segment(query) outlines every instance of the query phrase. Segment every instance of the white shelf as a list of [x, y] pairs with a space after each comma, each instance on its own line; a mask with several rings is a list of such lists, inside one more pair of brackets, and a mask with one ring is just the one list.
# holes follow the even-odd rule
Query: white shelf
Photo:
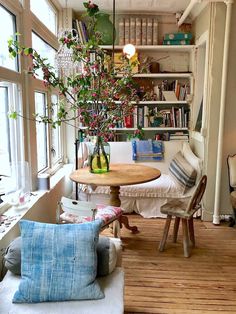
[[[144, 128], [143, 126], [142, 130], [147, 131], [156, 131], [154, 130], [163, 131], [188, 131], [188, 128], [184, 128], [168, 127], [152, 127]], [[120, 131], [126, 131], [126, 132], [130, 131], [134, 131], [138, 128], [112, 128], [109, 130]]]
[[[153, 101], [149, 100], [151, 101], [137, 101], [139, 102], [134, 101], [130, 102], [133, 104], [142, 105], [164, 105], [162, 106], [169, 105], [185, 105], [189, 104], [188, 101]], [[121, 102], [119, 101], [115, 101], [116, 104], [120, 104]]]
[[[139, 51], [143, 51], [147, 50], [152, 51], [150, 50], [157, 51], [164, 51], [183, 52], [191, 52], [195, 47], [195, 45], [148, 45], [144, 46], [135, 46], [136, 50]], [[112, 50], [113, 47], [110, 45], [103, 45], [105, 46], [101, 46], [101, 48], [109, 50]], [[114, 48], [117, 50], [122, 50], [124, 46], [117, 45], [116, 44]]]
[[[136, 78], [166, 78], [164, 79], [171, 78], [190, 78], [192, 77], [192, 73], [179, 73], [175, 72], [177, 73], [144, 73], [134, 74], [133, 77]], [[123, 77], [122, 73], [116, 76], [119, 78]]]

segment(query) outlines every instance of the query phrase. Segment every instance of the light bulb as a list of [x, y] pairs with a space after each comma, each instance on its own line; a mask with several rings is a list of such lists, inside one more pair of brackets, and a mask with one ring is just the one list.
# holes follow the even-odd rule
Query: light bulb
[[130, 44], [126, 44], [123, 49], [124, 54], [126, 55], [128, 59], [132, 58], [134, 55], [136, 50], [134, 45]]

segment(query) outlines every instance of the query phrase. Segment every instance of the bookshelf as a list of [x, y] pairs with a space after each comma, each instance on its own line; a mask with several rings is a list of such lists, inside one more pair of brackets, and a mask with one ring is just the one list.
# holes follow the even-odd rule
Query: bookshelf
[[[173, 85], [170, 95], [175, 97], [175, 85], [185, 86], [184, 96], [169, 100], [162, 95], [162, 98], [157, 100], [149, 99], [139, 99], [139, 101], [133, 103], [135, 106], [132, 123], [127, 126], [126, 122], [112, 129], [113, 131], [119, 133], [122, 139], [122, 134], [133, 133], [139, 126], [144, 130], [146, 138], [154, 137], [156, 133], [165, 133], [169, 131], [170, 137], [178, 136], [181, 140], [181, 134], [183, 134], [183, 140], [187, 138], [191, 124], [191, 110], [193, 95], [194, 76], [192, 67], [195, 49], [195, 45], [174, 45], [170, 46], [164, 45], [147, 45], [143, 46], [139, 45], [136, 48], [140, 62], [145, 58], [149, 57], [153, 60], [160, 60], [160, 72], [154, 73], [138, 73], [134, 73], [133, 77], [137, 84], [143, 85], [144, 91], [150, 91], [156, 86], [160, 86], [163, 82], [167, 82], [167, 85]], [[162, 113], [163, 121], [159, 126], [150, 125], [150, 120], [147, 119], [147, 112], [155, 110]], [[124, 47], [120, 45], [115, 45], [115, 52], [121, 52]], [[103, 49], [112, 50], [112, 46], [102, 46]]]
[[[137, 52], [140, 63], [145, 65], [144, 60], [149, 59], [158, 63], [159, 67], [158, 71], [151, 73], [151, 71], [145, 71], [135, 73], [133, 77], [139, 87], [143, 87], [144, 91], [156, 93], [154, 87], [160, 86], [165, 82], [174, 86], [177, 82], [184, 91], [184, 96], [169, 99], [163, 96], [152, 99], [152, 97], [145, 99], [140, 98], [138, 102], [133, 102], [135, 108], [132, 125], [126, 128], [125, 120], [123, 124], [111, 129], [113, 132], [123, 134], [123, 139], [125, 139], [125, 134], [133, 132], [139, 125], [145, 132], [146, 138], [153, 137], [158, 132], [162, 133], [167, 132], [171, 134], [178, 133], [188, 134], [192, 124], [191, 119], [191, 114], [193, 98], [194, 82], [194, 73], [193, 68], [194, 62], [195, 45], [160, 45], [161, 39], [166, 31], [166, 26], [161, 19], [158, 21], [157, 34], [152, 36], [152, 40], [148, 39], [148, 33], [146, 39], [137, 42], [139, 35], [133, 40], [133, 24], [137, 26], [140, 19], [142, 25], [142, 17], [146, 22], [146, 28], [148, 32], [149, 17], [137, 15], [125, 15], [120, 19], [118, 18], [116, 22], [116, 29], [119, 36], [115, 39], [117, 43], [114, 47], [116, 53], [121, 53], [123, 49], [123, 45], [129, 42], [134, 44]], [[151, 126], [146, 117], [148, 110], [165, 113], [170, 121], [166, 123], [168, 125]], [[102, 45], [101, 48], [107, 50], [110, 54], [113, 48], [112, 45]], [[152, 35], [155, 29], [154, 24], [158, 19], [154, 16], [152, 18], [153, 26]], [[134, 118], [135, 115], [142, 115], [141, 122]], [[130, 40], [126, 42], [127, 34], [124, 33], [129, 30]], [[122, 44], [121, 46], [120, 37], [125, 37]], [[173, 86], [173, 92], [176, 92]], [[119, 25], [119, 20], [122, 23]], [[116, 101], [117, 105], [120, 102]], [[137, 29], [134, 31], [137, 33]]]

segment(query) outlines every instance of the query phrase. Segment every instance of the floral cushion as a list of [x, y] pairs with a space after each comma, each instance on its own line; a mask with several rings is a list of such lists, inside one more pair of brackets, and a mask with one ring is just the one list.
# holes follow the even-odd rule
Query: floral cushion
[[[101, 219], [103, 223], [102, 226], [108, 224], [108, 223], [113, 221], [118, 218], [122, 213], [122, 208], [108, 205], [97, 204], [96, 206], [97, 208], [97, 212], [95, 216], [95, 219]], [[81, 220], [81, 219], [82, 218], [75, 214], [71, 214], [65, 212], [60, 215], [61, 220], [72, 223], [79, 223], [83, 222], [92, 221], [92, 217], [86, 217]]]

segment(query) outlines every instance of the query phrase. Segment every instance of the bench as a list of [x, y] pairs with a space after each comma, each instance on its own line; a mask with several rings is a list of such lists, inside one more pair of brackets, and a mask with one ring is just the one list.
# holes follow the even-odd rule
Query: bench
[[[201, 161], [192, 151], [187, 141], [166, 141], [164, 144], [164, 158], [162, 161], [142, 162], [142, 164], [153, 167], [158, 168], [162, 173], [161, 177], [156, 180], [146, 183], [135, 185], [121, 187], [120, 192], [121, 206], [125, 213], [137, 212], [145, 218], [164, 217], [164, 216], [160, 211], [160, 207], [172, 199], [181, 198], [187, 202], [193, 193], [195, 186], [183, 193], [179, 186], [170, 175], [168, 170], [170, 163], [174, 156], [180, 150], [187, 161], [188, 161], [197, 172], [197, 182], [201, 175]], [[108, 204], [109, 200], [109, 187], [100, 186], [95, 188], [89, 186], [79, 185], [79, 199], [92, 201], [98, 203]], [[132, 142], [110, 142], [111, 152], [111, 163], [136, 163], [132, 159]], [[79, 154], [79, 164], [82, 165], [87, 159], [86, 143], [81, 144]]]

